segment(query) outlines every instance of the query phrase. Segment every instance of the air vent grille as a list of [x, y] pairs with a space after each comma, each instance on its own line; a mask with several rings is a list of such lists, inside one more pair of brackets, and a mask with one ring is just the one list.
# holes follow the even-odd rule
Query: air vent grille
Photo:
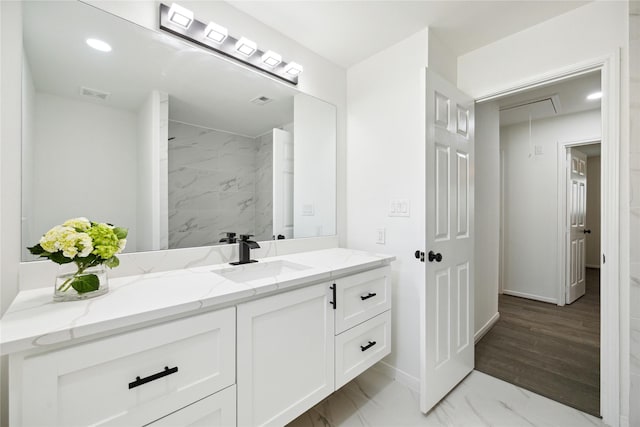
[[265, 96], [260, 96], [255, 98], [251, 101], [251, 102], [258, 105], [264, 105], [269, 103], [273, 101], [274, 100]]
[[110, 93], [99, 90], [86, 87], [81, 87], [80, 89], [80, 93], [81, 95], [96, 99], [103, 100], [101, 101], [106, 101], [110, 95]]

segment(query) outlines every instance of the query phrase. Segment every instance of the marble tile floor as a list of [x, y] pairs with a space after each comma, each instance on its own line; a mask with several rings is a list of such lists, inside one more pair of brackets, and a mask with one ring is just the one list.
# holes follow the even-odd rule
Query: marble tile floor
[[333, 427], [370, 426], [393, 427], [399, 426], [462, 427], [521, 427], [547, 426], [560, 427], [579, 427], [606, 426], [599, 419], [475, 370], [426, 416], [419, 411], [419, 395], [407, 387], [378, 371], [373, 367], [289, 424], [289, 427]]

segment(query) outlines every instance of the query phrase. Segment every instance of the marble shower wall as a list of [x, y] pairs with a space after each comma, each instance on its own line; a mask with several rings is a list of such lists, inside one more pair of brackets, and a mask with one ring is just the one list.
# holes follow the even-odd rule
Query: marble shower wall
[[640, 1], [629, 1], [629, 15], [630, 87], [630, 155], [629, 159], [630, 165], [630, 278], [630, 387], [630, 403], [629, 426], [640, 426], [640, 373]]
[[[170, 121], [169, 130], [169, 138], [174, 137], [169, 142], [169, 248], [181, 248], [212, 245], [218, 243], [222, 232], [233, 231], [239, 234], [256, 234], [256, 203], [257, 199], [256, 172], [257, 167], [264, 174], [267, 168], [265, 164], [267, 148], [259, 149], [269, 143], [268, 138], [263, 142], [263, 138], [252, 138]], [[269, 230], [268, 237], [259, 234], [256, 240], [264, 240], [272, 238]], [[262, 218], [260, 233], [264, 234], [266, 219]], [[266, 195], [261, 195], [261, 207], [267, 205]], [[263, 155], [259, 156], [261, 150]]]
[[270, 132], [258, 138], [257, 145], [255, 185], [255, 232], [257, 240], [268, 240], [273, 238], [273, 132]]

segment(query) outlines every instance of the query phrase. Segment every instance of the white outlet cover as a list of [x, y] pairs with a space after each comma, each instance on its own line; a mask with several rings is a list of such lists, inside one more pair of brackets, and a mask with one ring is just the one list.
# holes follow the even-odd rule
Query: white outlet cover
[[385, 244], [386, 236], [386, 232], [385, 228], [381, 228], [377, 229], [377, 235], [376, 244]]

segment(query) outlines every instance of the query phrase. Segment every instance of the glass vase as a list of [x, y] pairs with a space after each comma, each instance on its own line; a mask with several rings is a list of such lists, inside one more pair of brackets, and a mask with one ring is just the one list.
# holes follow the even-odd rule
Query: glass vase
[[102, 295], [108, 292], [108, 280], [106, 268], [103, 264], [96, 266], [87, 268], [83, 271], [79, 271], [78, 267], [75, 263], [61, 264], [56, 277], [53, 301], [71, 301], [82, 300]]

